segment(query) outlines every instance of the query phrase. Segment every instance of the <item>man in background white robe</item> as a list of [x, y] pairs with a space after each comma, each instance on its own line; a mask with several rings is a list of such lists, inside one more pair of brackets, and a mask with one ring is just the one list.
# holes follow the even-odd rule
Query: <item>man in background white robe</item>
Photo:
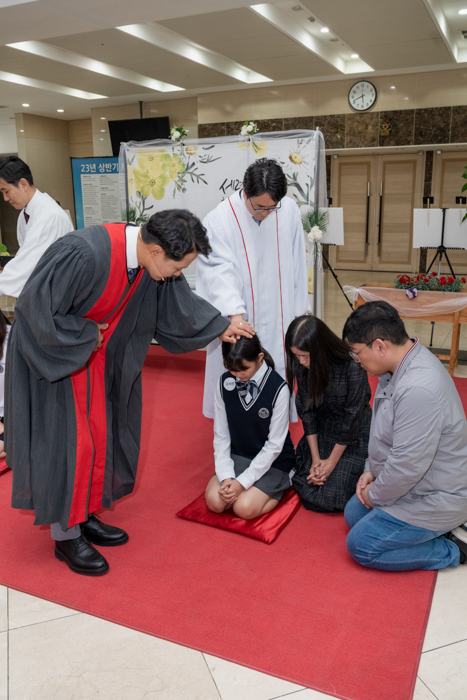
[[[212, 251], [209, 258], [198, 256], [196, 276], [196, 292], [234, 322], [249, 323], [257, 332], [262, 345], [273, 356], [276, 371], [285, 378], [285, 359], [284, 336], [291, 321], [308, 310], [308, 283], [304, 235], [299, 209], [295, 202], [286, 195], [287, 189], [286, 178], [280, 166], [274, 161], [263, 158], [250, 165], [245, 174], [242, 188], [208, 214], [203, 223], [207, 230]], [[209, 344], [207, 354], [203, 409], [203, 415], [214, 418], [214, 394], [216, 383], [224, 370], [220, 343], [217, 339]], [[296, 414], [293, 407], [291, 419], [296, 420]]]
[[0, 190], [6, 202], [20, 211], [17, 223], [17, 236], [19, 249], [15, 257], [9, 262], [0, 275], [0, 295], [18, 297], [42, 255], [53, 242], [74, 229], [70, 216], [48, 194], [40, 192], [34, 185], [30, 169], [26, 163], [16, 156], [10, 156], [0, 161]]

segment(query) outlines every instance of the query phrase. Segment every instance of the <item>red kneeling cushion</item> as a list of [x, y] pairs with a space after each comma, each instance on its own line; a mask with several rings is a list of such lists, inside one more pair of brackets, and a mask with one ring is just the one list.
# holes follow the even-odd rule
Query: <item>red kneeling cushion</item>
[[0, 458], [0, 475], [1, 475], [6, 472], [9, 471], [9, 467], [6, 464], [6, 458], [2, 458], [1, 460]]
[[209, 511], [207, 507], [204, 494], [200, 496], [189, 505], [179, 511], [176, 515], [185, 519], [195, 521], [221, 529], [233, 531], [269, 544], [273, 543], [284, 528], [294, 515], [300, 506], [300, 499], [293, 489], [288, 489], [285, 493], [277, 507], [271, 512], [252, 520], [245, 520], [235, 516], [232, 510], [219, 514]]

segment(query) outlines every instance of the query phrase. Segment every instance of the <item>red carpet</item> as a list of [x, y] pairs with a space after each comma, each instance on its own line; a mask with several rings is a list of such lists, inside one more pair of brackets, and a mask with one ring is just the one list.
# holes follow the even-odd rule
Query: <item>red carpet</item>
[[384, 573], [359, 567], [349, 556], [344, 545], [347, 531], [342, 515], [318, 515], [301, 508], [273, 545], [176, 518], [175, 513], [200, 494], [213, 471], [212, 423], [201, 416], [204, 353], [172, 357], [159, 348], [151, 348], [143, 371], [144, 397], [143, 439], [137, 491], [114, 506], [106, 515], [104, 521], [124, 527], [131, 535], [127, 546], [102, 550], [110, 563], [110, 574], [97, 579], [75, 575], [54, 558], [48, 527], [33, 528], [33, 514], [10, 509], [11, 472], [0, 479], [0, 583], [159, 637], [164, 638], [342, 698], [354, 700], [407, 700], [411, 699], [435, 580], [434, 572]]

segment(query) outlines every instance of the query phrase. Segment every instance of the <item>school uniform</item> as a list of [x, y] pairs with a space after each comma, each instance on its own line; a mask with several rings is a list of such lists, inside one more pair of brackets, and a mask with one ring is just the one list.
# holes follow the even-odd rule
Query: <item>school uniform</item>
[[289, 425], [289, 406], [290, 394], [287, 384], [280, 375], [264, 362], [249, 382], [242, 382], [234, 377], [230, 372], [224, 372], [217, 385], [214, 398], [214, 449], [216, 474], [220, 482], [227, 478], [236, 479], [247, 489], [253, 485], [272, 498], [279, 500], [290, 485], [289, 475], [295, 464], [295, 453], [288, 429]]

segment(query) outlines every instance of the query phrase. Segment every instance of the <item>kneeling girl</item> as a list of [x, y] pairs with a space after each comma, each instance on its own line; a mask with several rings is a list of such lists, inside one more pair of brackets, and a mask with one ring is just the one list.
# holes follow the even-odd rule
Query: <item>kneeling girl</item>
[[216, 388], [214, 406], [214, 442], [215, 474], [208, 484], [205, 495], [208, 508], [213, 512], [220, 513], [231, 508], [239, 518], [252, 519], [272, 511], [290, 485], [289, 474], [295, 465], [295, 453], [288, 429], [290, 394], [287, 383], [274, 369], [274, 363], [268, 352], [263, 349], [257, 336], [250, 338], [242, 337], [234, 344], [224, 343], [222, 348], [224, 363], [227, 370], [221, 377]]

